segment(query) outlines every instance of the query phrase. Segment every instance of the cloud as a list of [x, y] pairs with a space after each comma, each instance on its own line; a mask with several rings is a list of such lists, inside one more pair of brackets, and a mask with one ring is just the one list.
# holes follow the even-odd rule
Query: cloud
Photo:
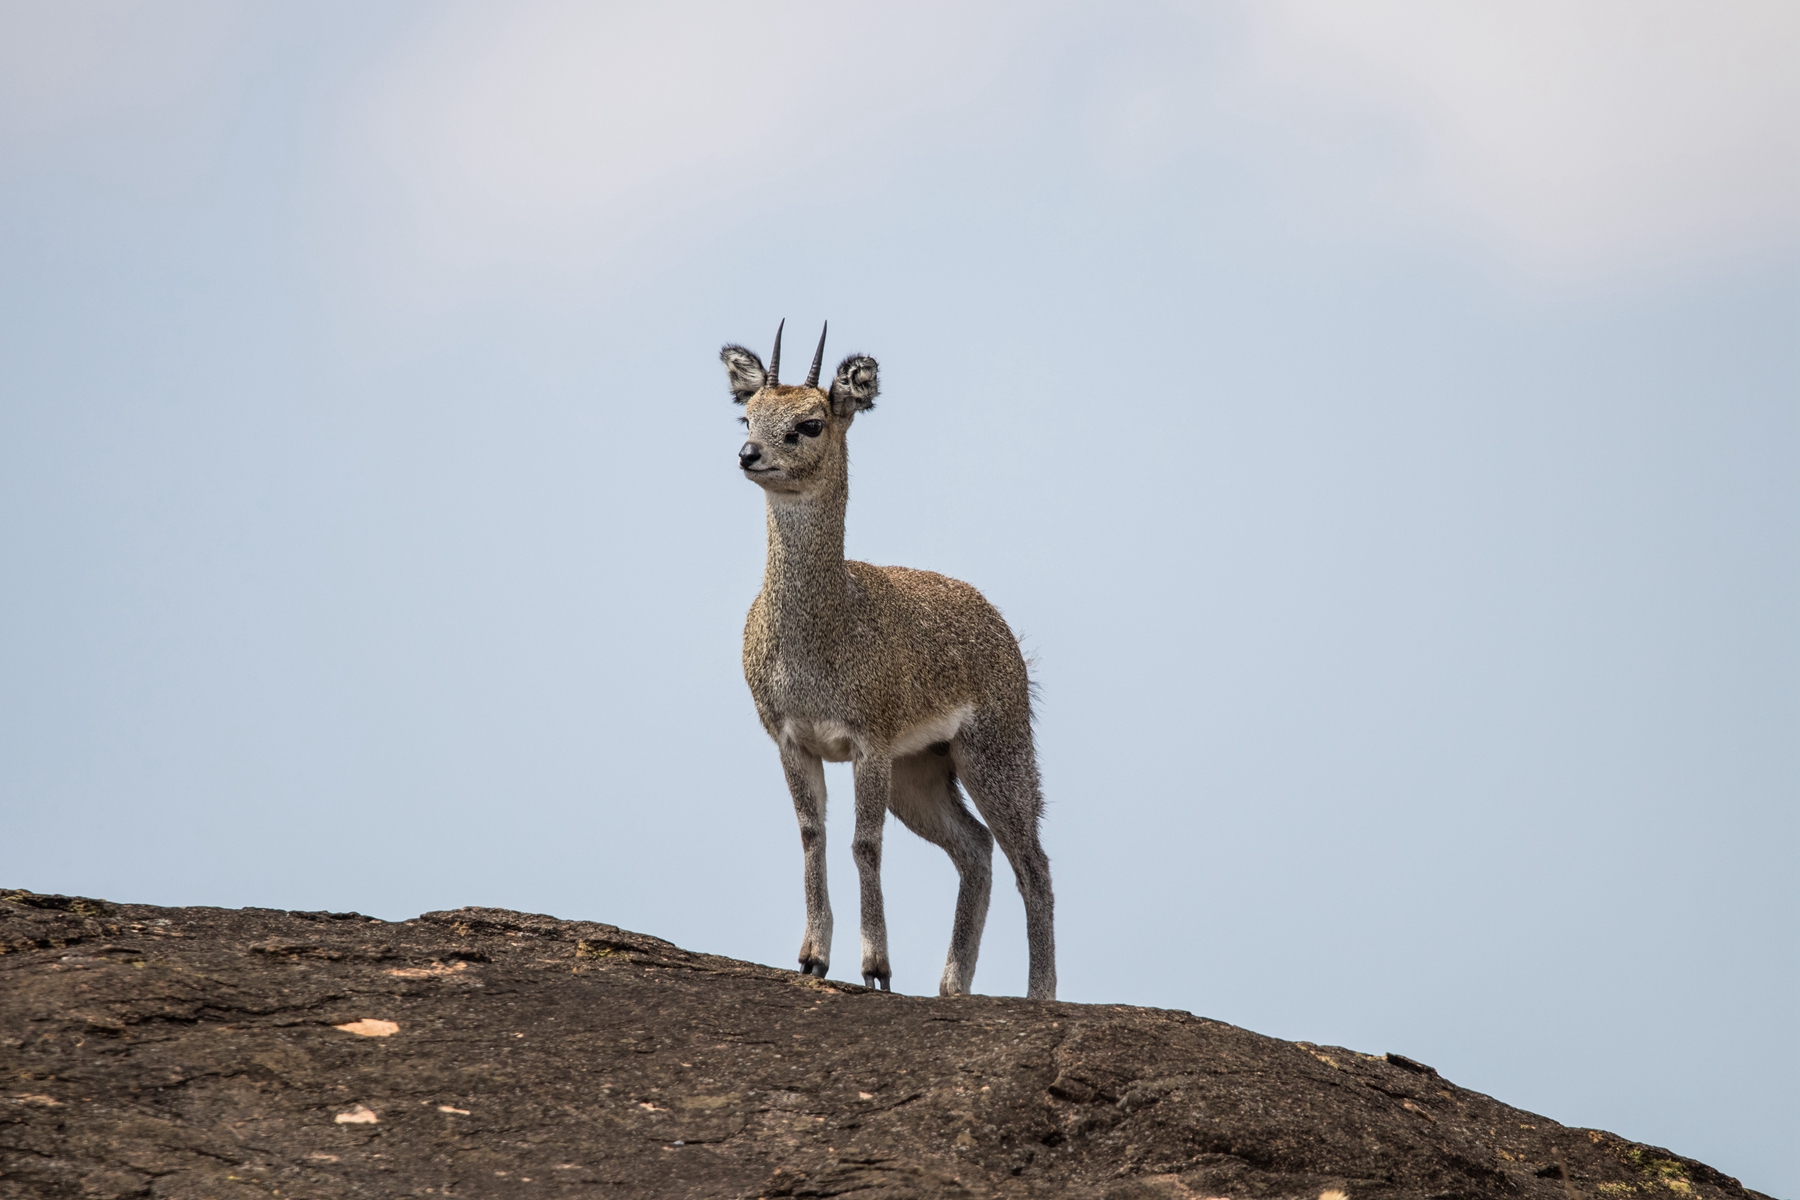
[[496, 267], [579, 272], [604, 261], [646, 229], [771, 189], [854, 188], [878, 165], [858, 153], [872, 138], [939, 119], [987, 82], [975, 64], [991, 17], [963, 6], [743, 5], [634, 6], [551, 3], [525, 6], [468, 6], [453, 11], [391, 63], [351, 111], [339, 171], [341, 204], [373, 207], [379, 243], [396, 249], [429, 274], [449, 276]]
[[118, 131], [139, 138], [159, 128], [194, 122], [196, 102], [243, 23], [238, 12], [221, 1], [164, 5], [144, 2], [43, 4], [17, 0], [0, 4], [0, 142], [12, 155], [86, 135]]
[[1264, 0], [1128, 12], [1076, 8], [774, 4], [641, 7], [563, 3], [457, 7], [433, 15], [344, 105], [327, 207], [338, 260], [429, 299], [506, 274], [585, 276], [646, 236], [688, 236], [739, 209], [822, 190], [869, 197], [882, 171], [932, 171], [933, 155], [1030, 139], [1059, 153], [1013, 160], [1033, 188], [1052, 189], [1081, 174], [1154, 189], [1157, 165], [1234, 144], [1251, 150], [1237, 162], [1280, 198], [1267, 219], [1309, 221], [1328, 234], [1349, 222], [1401, 231], [1462, 231], [1503, 270], [1551, 281], [1604, 279], [1740, 261], [1795, 248], [1800, 202], [1794, 129], [1800, 93], [1787, 61], [1800, 31], [1800, 9], [1786, 4], [1599, 0], [1492, 5], [1421, 0]]
[[[1524, 0], [1506, 5], [1387, 0], [1347, 5], [1321, 0], [1275, 0], [1248, 7], [1235, 82], [1241, 100], [1287, 117], [1325, 153], [1362, 161], [1363, 171], [1390, 171], [1415, 202], [1488, 236], [1511, 264], [1538, 276], [1575, 278], [1793, 250], [1800, 225], [1800, 73], [1792, 67], [1800, 42], [1800, 7], [1781, 2], [1690, 3], [1683, 0]], [[1396, 155], [1381, 135], [1403, 138], [1406, 152]]]

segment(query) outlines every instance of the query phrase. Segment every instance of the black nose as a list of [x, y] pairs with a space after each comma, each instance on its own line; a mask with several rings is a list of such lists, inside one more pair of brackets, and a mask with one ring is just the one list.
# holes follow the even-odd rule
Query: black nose
[[762, 452], [761, 447], [755, 442], [746, 442], [740, 449], [738, 457], [740, 468], [747, 469], [760, 459]]

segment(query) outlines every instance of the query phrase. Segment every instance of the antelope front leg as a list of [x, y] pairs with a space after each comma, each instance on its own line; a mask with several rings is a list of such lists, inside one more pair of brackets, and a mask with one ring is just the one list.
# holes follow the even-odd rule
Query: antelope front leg
[[890, 991], [891, 968], [889, 961], [884, 909], [880, 878], [882, 835], [890, 798], [892, 765], [888, 757], [870, 757], [857, 760], [854, 767], [856, 822], [852, 851], [860, 876], [862, 971], [865, 985]]
[[802, 973], [824, 978], [829, 964], [833, 924], [826, 877], [825, 834], [826, 790], [822, 760], [799, 749], [785, 746], [781, 750], [782, 764], [797, 814], [804, 859], [804, 886], [807, 916], [805, 932], [798, 956]]

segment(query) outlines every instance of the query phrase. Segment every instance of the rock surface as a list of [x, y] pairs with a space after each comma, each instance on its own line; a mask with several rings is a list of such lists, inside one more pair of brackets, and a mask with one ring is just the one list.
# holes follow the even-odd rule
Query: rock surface
[[1181, 1012], [982, 997], [910, 998], [703, 954], [606, 925], [474, 907], [393, 924], [353, 914], [150, 907], [0, 890], [0, 1197], [586, 1197], [1094, 1197], [1106, 1200], [1278, 1197], [1312, 1200], [1480, 1197], [1556, 1200], [1739, 1200], [1758, 1195], [1703, 1164], [1603, 1132], [1569, 1128], [1448, 1083], [1430, 1068], [1401, 1058], [1281, 1041]]

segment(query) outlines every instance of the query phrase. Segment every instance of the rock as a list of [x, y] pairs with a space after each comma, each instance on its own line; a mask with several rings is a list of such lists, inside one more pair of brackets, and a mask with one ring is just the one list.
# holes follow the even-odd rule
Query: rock
[[1701, 1163], [1599, 1131], [1569, 1128], [1456, 1086], [1410, 1058], [1280, 1041], [1182, 1012], [988, 997], [912, 998], [699, 953], [610, 926], [486, 908], [436, 912], [397, 925], [354, 914], [164, 908], [0, 891], [0, 1197], [630, 1196], [635, 1197], [1092, 1197], [1102, 1200], [1268, 1197], [1340, 1200], [1482, 1197], [1533, 1200], [1741, 1200], [1758, 1195]]

